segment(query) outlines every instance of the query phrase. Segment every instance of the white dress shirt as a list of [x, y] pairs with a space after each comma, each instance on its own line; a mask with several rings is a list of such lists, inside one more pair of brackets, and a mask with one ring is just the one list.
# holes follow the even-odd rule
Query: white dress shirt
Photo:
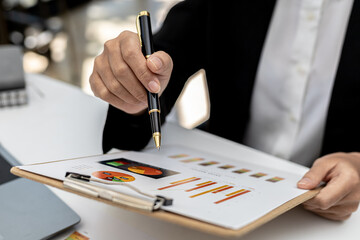
[[304, 165], [309, 165], [320, 156], [322, 141], [332, 89], [336, 74], [349, 18], [354, 0], [278, 0], [274, 12], [260, 61], [255, 83], [251, 106], [251, 117], [245, 137], [245, 144], [284, 159], [288, 159]]

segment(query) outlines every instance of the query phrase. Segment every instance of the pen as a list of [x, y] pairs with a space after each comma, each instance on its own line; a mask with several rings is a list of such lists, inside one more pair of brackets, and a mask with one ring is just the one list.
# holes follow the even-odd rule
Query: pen
[[[149, 12], [145, 11], [141, 11], [137, 17], [136, 22], [137, 30], [143, 55], [146, 59], [149, 58], [154, 51], [153, 44], [150, 16]], [[160, 105], [159, 101], [158, 94], [147, 91], [148, 101], [148, 110], [150, 118], [152, 134], [156, 147], [159, 151], [161, 143], [161, 130], [160, 109]]]

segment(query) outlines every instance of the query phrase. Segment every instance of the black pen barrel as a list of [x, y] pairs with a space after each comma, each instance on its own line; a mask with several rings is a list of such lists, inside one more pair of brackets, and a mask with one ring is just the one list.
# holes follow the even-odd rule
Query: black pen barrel
[[[147, 11], [143, 11], [138, 15], [137, 22], [138, 33], [140, 38], [141, 48], [142, 52], [146, 59], [150, 57], [154, 52], [152, 33], [150, 15]], [[161, 141], [161, 130], [160, 109], [159, 98], [157, 93], [152, 93], [148, 91], [147, 93], [148, 97], [148, 109], [150, 117], [151, 127], [153, 136], [155, 143], [157, 149], [160, 149]]]
[[161, 130], [160, 123], [161, 123], [160, 116], [160, 105], [158, 95], [159, 94], [148, 92], [148, 110], [149, 112], [152, 130], [152, 133], [159, 132], [160, 134]]
[[143, 15], [139, 17], [140, 33], [142, 45], [141, 47], [143, 55], [147, 58], [153, 53], [154, 53], [153, 41], [152, 32], [151, 26], [150, 17], [149, 15]]

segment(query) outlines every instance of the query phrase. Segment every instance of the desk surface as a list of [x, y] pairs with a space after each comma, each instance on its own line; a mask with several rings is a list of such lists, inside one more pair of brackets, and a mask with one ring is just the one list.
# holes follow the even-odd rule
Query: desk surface
[[[20, 161], [24, 164], [99, 154], [101, 153], [101, 136], [107, 108], [107, 104], [93, 97], [84, 94], [76, 87], [39, 75], [26, 75], [30, 101], [28, 106], [0, 109], [0, 143]], [[203, 239], [214, 240], [219, 238], [159, 220], [150, 218], [136, 213], [130, 212], [56, 189], [50, 189], [79, 214], [82, 220], [77, 226], [53, 238], [54, 239], [64, 239], [72, 232], [76, 230], [87, 235], [91, 239], [117, 239], [121, 238], [142, 239], [170, 239], [174, 240], [193, 239], [199, 240]], [[342, 222], [335, 222], [324, 219], [297, 207], [257, 229], [242, 238], [247, 240], [270, 239], [286, 240], [323, 239], [358, 239], [360, 234], [360, 212], [355, 213], [349, 220]]]

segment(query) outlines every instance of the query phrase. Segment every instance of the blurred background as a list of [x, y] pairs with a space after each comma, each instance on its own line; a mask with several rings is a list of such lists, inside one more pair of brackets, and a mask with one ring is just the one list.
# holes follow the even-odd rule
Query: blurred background
[[[151, 13], [153, 32], [158, 31], [169, 9], [181, 0], [111, 0], [107, 1], [93, 0], [1, 0], [0, 9], [0, 43], [18, 45], [23, 47], [24, 53], [23, 63], [25, 72], [43, 74], [79, 87], [86, 93], [92, 95], [88, 80], [92, 70], [94, 58], [102, 52], [105, 41], [115, 37], [124, 30], [136, 31], [135, 22], [138, 11], [147, 10]], [[177, 102], [174, 116], [184, 128], [193, 128], [207, 120], [209, 116], [209, 106], [206, 82], [203, 71], [199, 71], [187, 83], [186, 88]]]

